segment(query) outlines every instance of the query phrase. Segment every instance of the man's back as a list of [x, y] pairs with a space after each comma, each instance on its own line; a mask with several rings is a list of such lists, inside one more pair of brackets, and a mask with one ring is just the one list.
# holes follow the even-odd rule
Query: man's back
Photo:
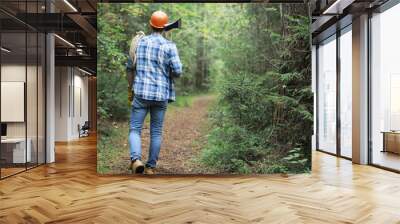
[[136, 53], [136, 75], [134, 85], [134, 89], [135, 95], [143, 99], [149, 100], [162, 101], [170, 100], [171, 101], [175, 100], [175, 93], [172, 79], [172, 75], [179, 76], [182, 72], [182, 67], [175, 44], [171, 41], [167, 40], [159, 33], [154, 33], [144, 37], [139, 41]]

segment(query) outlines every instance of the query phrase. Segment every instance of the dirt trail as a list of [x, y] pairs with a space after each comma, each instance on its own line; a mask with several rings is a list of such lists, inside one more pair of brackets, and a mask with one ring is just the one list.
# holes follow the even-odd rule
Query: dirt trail
[[[163, 139], [160, 152], [159, 159], [157, 166], [157, 173], [162, 174], [186, 174], [201, 173], [203, 172], [199, 165], [194, 160], [198, 156], [205, 141], [205, 136], [203, 136], [207, 127], [207, 114], [210, 104], [214, 101], [215, 97], [213, 96], [207, 95], [193, 98], [192, 106], [180, 108], [168, 107], [163, 130]], [[142, 132], [142, 158], [143, 162], [147, 161], [150, 136], [149, 122], [145, 122], [143, 131]], [[118, 168], [114, 167], [114, 173], [116, 168], [123, 173], [126, 173], [129, 162], [129, 150], [126, 148], [126, 156], [124, 156], [119, 163]]]

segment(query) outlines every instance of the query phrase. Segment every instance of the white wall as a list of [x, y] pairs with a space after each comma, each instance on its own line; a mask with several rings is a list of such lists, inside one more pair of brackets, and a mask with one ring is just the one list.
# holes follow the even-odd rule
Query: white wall
[[55, 141], [70, 141], [79, 138], [78, 125], [83, 125], [85, 121], [88, 121], [88, 78], [81, 72], [78, 69], [70, 67], [56, 67], [56, 76], [55, 107], [55, 124], [56, 128], [55, 137]]
[[[2, 82], [24, 82], [26, 85], [26, 108], [24, 104], [19, 108], [14, 110], [20, 110], [19, 112], [24, 114], [26, 111], [26, 121], [24, 118], [19, 122], [7, 122], [7, 137], [12, 138], [24, 138], [26, 135], [32, 145], [28, 146], [32, 149], [32, 161], [35, 162], [37, 158], [39, 163], [45, 163], [44, 159], [45, 141], [44, 137], [45, 133], [44, 102], [44, 76], [41, 66], [31, 65], [25, 66], [25, 64], [20, 64], [14, 63], [12, 64], [2, 64], [1, 68]], [[14, 109], [10, 107], [3, 107], [1, 109], [3, 113], [17, 113], [12, 111], [6, 111]], [[20, 94], [24, 94], [24, 90], [20, 90]], [[7, 95], [2, 95], [2, 98], [7, 97]]]
[[[25, 82], [26, 69], [25, 65], [13, 64], [3, 64], [1, 67], [1, 81], [12, 81]], [[8, 122], [7, 125], [7, 136], [10, 137], [25, 137], [25, 122]], [[3, 110], [7, 110], [7, 108], [0, 108]]]
[[[42, 100], [40, 105], [37, 105], [36, 84], [36, 66], [28, 66], [17, 64], [3, 64], [1, 67], [1, 82], [22, 82], [26, 83], [25, 76], [26, 78], [26, 70], [28, 73], [27, 102], [27, 108], [28, 136], [29, 138], [30, 130], [35, 130], [35, 137], [36, 135], [36, 126], [37, 120], [36, 107], [39, 106], [40, 109], [43, 105]], [[7, 131], [9, 137], [25, 137], [25, 122], [7, 122], [8, 126]], [[2, 110], [6, 110], [10, 108], [2, 108]], [[21, 109], [24, 110], [24, 108]]]
[[55, 70], [55, 141], [67, 141], [68, 139], [69, 128], [68, 121], [69, 114], [68, 110], [69, 106], [68, 102], [69, 98], [68, 94], [69, 90], [68, 90], [70, 82], [70, 78], [68, 74], [69, 69], [66, 67], [56, 67]]
[[73, 82], [74, 89], [74, 93], [73, 91], [74, 96], [72, 96], [74, 100], [74, 106], [72, 109], [72, 115], [71, 125], [72, 127], [71, 134], [74, 138], [78, 138], [79, 136], [78, 128], [77, 127], [79, 123], [81, 126], [86, 122], [84, 121], [88, 121], [88, 80], [87, 76], [81, 76], [84, 74], [75, 69], [74, 73], [74, 84]]
[[[1, 108], [5, 108], [1, 110], [1, 122], [25, 122], [24, 113], [25, 104], [24, 106], [25, 98], [25, 82], [7, 82], [1, 81]], [[36, 108], [36, 105], [33, 106]]]

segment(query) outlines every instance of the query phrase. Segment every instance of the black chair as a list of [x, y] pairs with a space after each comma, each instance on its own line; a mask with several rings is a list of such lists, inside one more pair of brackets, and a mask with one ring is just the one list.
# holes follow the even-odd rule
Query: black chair
[[84, 125], [82, 127], [79, 125], [78, 124], [79, 138], [84, 137], [88, 137], [89, 135], [90, 125], [89, 121], [85, 121]]

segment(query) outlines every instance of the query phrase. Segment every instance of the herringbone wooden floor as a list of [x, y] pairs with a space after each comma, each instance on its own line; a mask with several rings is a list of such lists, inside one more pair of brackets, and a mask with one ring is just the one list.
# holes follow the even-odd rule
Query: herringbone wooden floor
[[96, 171], [96, 149], [95, 138], [88, 138], [83, 141], [57, 145], [57, 163], [40, 167], [7, 179], [0, 181], [0, 223], [153, 223], [324, 223], [370, 223], [375, 224], [400, 223], [400, 175], [371, 167], [354, 165], [348, 161], [317, 152], [313, 154], [313, 172], [309, 174], [295, 175], [286, 177], [280, 175], [249, 177], [169, 177], [97, 176]]

